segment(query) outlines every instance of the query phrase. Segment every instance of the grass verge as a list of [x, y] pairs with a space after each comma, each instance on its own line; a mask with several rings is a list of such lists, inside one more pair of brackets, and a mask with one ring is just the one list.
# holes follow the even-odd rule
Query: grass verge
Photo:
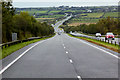
[[77, 38], [90, 42], [98, 45], [103, 47], [107, 48], [116, 52], [119, 52], [120, 54], [120, 50], [118, 49], [120, 49], [119, 45], [110, 44], [100, 41], [96, 40], [83, 37], [79, 37], [73, 36], [70, 34], [68, 34], [69, 36]]
[[[36, 39], [31, 41], [21, 43], [13, 45], [9, 47], [1, 49], [3, 50], [1, 51], [0, 49], [0, 60], [6, 57], [16, 51], [32, 43], [33, 43], [43, 40], [50, 38], [51, 37], [47, 37], [47, 38]], [[52, 38], [54, 36], [53, 34]]]

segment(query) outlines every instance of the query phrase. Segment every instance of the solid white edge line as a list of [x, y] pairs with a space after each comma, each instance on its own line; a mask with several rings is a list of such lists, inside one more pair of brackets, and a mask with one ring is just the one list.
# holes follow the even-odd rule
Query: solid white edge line
[[79, 40], [82, 42], [88, 45], [93, 47], [106, 53], [118, 59], [120, 59], [118, 56], [111, 53], [107, 51], [97, 47], [93, 45], [86, 42]]
[[19, 56], [14, 60], [1, 70], [0, 73], [1, 74], [5, 71], [17, 61], [30, 50], [39, 44], [47, 40], [42, 40], [44, 41], [41, 41], [32, 46], [25, 51]]
[[[95, 46], [82, 40], [78, 39], [76, 39], [88, 45], [93, 47], [106, 53], [118, 59], [120, 59], [120, 57], [118, 57], [118, 56], [111, 53], [107, 51], [97, 47], [98, 46]], [[75, 39], [74, 37], [73, 39]], [[69, 36], [68, 35], [68, 37], [69, 37]], [[70, 38], [71, 38], [71, 37], [70, 36]]]

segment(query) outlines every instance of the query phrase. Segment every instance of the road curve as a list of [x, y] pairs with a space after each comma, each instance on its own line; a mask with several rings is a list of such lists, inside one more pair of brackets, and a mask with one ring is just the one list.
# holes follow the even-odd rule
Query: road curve
[[[26, 53], [19, 59], [2, 73], [2, 77], [4, 78], [8, 78], [8, 79], [5, 80], [11, 80], [10, 78], [14, 78], [13, 80], [18, 80], [15, 78], [38, 78], [37, 80], [39, 80], [39, 78], [52, 78], [52, 80], [56, 80], [56, 78], [59, 78], [63, 80], [87, 80], [118, 80], [115, 78], [118, 78], [118, 58], [115, 57], [109, 54], [107, 53], [109, 52], [96, 48], [100, 46], [98, 46], [96, 45], [85, 41], [70, 37], [66, 34], [63, 33], [60, 35], [55, 34], [57, 35], [55, 37], [29, 45], [15, 52], [9, 56], [4, 59], [2, 63], [3, 63], [3, 68], [9, 64], [13, 60], [26, 51]], [[55, 24], [55, 28], [54, 26], [56, 32], [59, 31], [58, 27], [65, 21], [72, 17], [71, 16]], [[93, 47], [89, 45], [93, 45], [95, 47]], [[31, 46], [35, 46], [32, 48], [31, 47]], [[27, 49], [31, 48], [30, 50]], [[21, 80], [23, 79], [18, 79]], [[32, 79], [27, 79], [30, 80]]]

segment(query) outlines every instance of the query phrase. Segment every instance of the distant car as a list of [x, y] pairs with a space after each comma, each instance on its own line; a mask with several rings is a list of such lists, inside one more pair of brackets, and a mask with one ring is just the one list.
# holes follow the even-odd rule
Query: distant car
[[96, 33], [95, 37], [96, 36], [97, 37], [101, 37], [101, 33]]
[[111, 39], [114, 40], [115, 38], [114, 34], [110, 32], [108, 32], [107, 34], [106, 32], [105, 40]]
[[59, 33], [58, 31], [58, 35], [61, 35], [60, 31]]

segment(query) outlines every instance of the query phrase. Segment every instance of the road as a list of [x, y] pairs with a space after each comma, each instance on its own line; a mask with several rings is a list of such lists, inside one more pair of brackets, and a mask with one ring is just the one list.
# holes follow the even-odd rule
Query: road
[[[20, 53], [20, 54], [16, 56], [17, 57], [22, 54], [26, 53], [22, 56], [11, 65], [5, 69], [2, 73], [3, 78], [60, 78], [66, 80], [69, 78], [68, 80], [90, 80], [94, 80], [99, 78], [99, 80], [118, 80], [113, 78], [118, 78], [118, 61], [119, 57], [117, 57], [117, 55], [107, 51], [107, 50], [102, 48], [102, 47], [96, 45], [85, 41], [70, 37], [67, 34], [63, 33], [60, 35], [56, 34], [54, 37], [49, 39], [32, 44], [26, 47], [21, 49], [10, 56], [9, 56], [3, 60], [3, 67], [7, 66], [11, 60], [15, 57], [16, 54]], [[26, 49], [28, 51], [24, 52]], [[30, 50], [28, 50], [29, 49], [30, 47]]]
[[60, 30], [58, 27], [64, 23], [65, 21], [69, 20], [72, 16], [73, 15], [70, 16], [66, 18], [61, 21], [58, 22], [54, 25], [53, 26], [55, 30], [55, 32], [59, 32]]

